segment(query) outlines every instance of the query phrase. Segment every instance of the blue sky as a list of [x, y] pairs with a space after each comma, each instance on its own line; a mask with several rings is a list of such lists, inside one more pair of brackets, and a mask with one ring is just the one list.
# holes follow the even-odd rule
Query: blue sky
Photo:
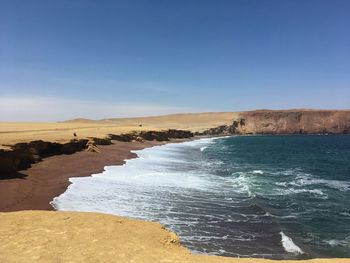
[[73, 1], [69, 0], [53, 1], [34, 1], [0, 0], [0, 120], [60, 120], [78, 117], [97, 118], [151, 115], [177, 112], [224, 111], [248, 110], [266, 108], [275, 109], [298, 108], [350, 108], [350, 1], [344, 0], [229, 0], [209, 1], [203, 0], [151, 1]]

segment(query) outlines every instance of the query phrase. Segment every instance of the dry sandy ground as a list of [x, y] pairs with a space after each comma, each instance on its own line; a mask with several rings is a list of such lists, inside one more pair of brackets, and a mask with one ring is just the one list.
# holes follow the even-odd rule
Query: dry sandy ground
[[257, 263], [270, 262], [287, 263], [300, 263], [304, 262], [315, 263], [349, 263], [350, 259], [318, 259], [307, 261], [275, 261], [260, 259], [241, 259], [199, 255], [190, 254], [188, 250], [181, 246], [176, 235], [164, 229], [160, 223], [137, 221], [115, 216], [93, 213], [63, 212], [33, 211], [24, 211], [22, 212], [0, 213], [0, 262], [88, 262], [155, 263], [159, 262], [198, 263], [216, 263], [220, 262]]
[[[74, 138], [73, 133], [77, 133], [77, 138], [96, 137], [102, 138], [109, 134], [118, 134], [132, 131], [147, 130], [157, 130], [173, 128], [174, 129], [187, 129], [193, 131], [198, 131], [230, 123], [237, 113], [202, 113], [200, 114], [181, 114], [153, 117], [119, 119], [112, 119], [99, 121], [81, 120], [77, 120], [73, 121], [56, 123], [0, 122], [0, 147], [6, 145], [14, 144], [20, 142], [28, 142], [34, 140], [39, 140], [61, 142], [66, 142]], [[142, 127], [138, 126], [142, 123]]]

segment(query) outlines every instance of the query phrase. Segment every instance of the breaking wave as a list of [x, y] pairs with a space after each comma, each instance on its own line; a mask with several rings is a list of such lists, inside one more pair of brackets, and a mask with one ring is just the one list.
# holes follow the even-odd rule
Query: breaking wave
[[[208, 138], [180, 143], [171, 143], [135, 151], [139, 158], [127, 160], [123, 166], [106, 166], [103, 173], [95, 174], [90, 177], [69, 178], [72, 183], [64, 193], [52, 201], [53, 208], [61, 210], [90, 211], [108, 213], [140, 219], [160, 222], [179, 235], [182, 243], [194, 252], [227, 256], [252, 257], [265, 257], [279, 259], [333, 255], [328, 251], [337, 251], [338, 255], [349, 256], [346, 235], [350, 230], [350, 208], [348, 204], [350, 189], [350, 181], [346, 179], [347, 171], [342, 165], [340, 170], [331, 170], [332, 165], [322, 166], [323, 162], [317, 164], [306, 162], [304, 158], [311, 158], [317, 153], [311, 146], [307, 146], [302, 137], [284, 136], [250, 136], [243, 137]], [[294, 160], [295, 156], [289, 152], [292, 148], [295, 153], [302, 148], [303, 155]], [[333, 158], [344, 158], [345, 154], [336, 154]], [[285, 232], [299, 242], [297, 246]], [[313, 136], [306, 136], [311, 141]], [[281, 154], [288, 157], [280, 158]], [[340, 173], [337, 177], [332, 174]]]

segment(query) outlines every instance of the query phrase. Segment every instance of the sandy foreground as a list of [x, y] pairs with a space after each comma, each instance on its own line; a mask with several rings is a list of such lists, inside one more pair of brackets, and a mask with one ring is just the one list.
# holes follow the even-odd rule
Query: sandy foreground
[[[211, 262], [231, 262], [248, 263], [277, 262], [272, 260], [256, 259], [240, 259], [190, 254], [188, 250], [179, 244], [179, 240], [177, 236], [163, 228], [161, 224], [152, 222], [137, 221], [109, 215], [93, 213], [63, 212], [33, 211], [21, 211], [23, 212], [0, 213], [0, 262], [124, 262], [145, 263], [168, 262], [196, 262], [200, 263]], [[349, 259], [316, 259], [305, 261], [310, 263], [349, 262]], [[277, 261], [291, 263], [300, 261]]]

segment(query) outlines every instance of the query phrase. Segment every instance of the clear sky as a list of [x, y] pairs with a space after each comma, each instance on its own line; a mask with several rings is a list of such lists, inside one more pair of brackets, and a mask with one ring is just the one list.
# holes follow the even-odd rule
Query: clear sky
[[85, 0], [35, 1], [0, 0], [0, 120], [61, 120], [78, 117], [96, 118], [164, 114], [176, 112], [223, 111], [251, 110], [264, 108], [275, 109], [298, 108], [350, 108], [350, 0], [231, 0], [121, 1]]

